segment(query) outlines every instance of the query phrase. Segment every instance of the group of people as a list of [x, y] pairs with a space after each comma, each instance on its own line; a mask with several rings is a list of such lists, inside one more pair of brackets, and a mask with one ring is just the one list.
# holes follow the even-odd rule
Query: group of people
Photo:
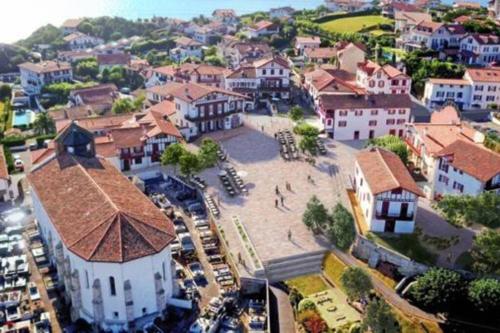
[[[276, 185], [275, 189], [275, 193], [277, 196], [277, 198], [275, 200], [275, 207], [278, 208], [280, 201], [283, 208], [285, 206], [284, 203], [285, 198], [283, 194], [281, 193], [278, 185]], [[286, 190], [290, 191], [291, 193], [292, 189], [291, 184], [288, 182], [286, 182], [285, 185]]]

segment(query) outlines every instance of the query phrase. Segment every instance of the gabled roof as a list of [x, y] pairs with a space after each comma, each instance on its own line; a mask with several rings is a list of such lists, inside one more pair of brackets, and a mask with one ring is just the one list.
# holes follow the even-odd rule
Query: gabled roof
[[76, 40], [80, 38], [86, 38], [91, 37], [81, 32], [77, 31], [68, 35], [63, 38], [65, 42], [70, 42], [74, 40]]
[[65, 20], [61, 26], [61, 27], [66, 28], [71, 28], [75, 29], [76, 28], [82, 23], [84, 19], [82, 18], [79, 18], [75, 19], [69, 19]]
[[263, 58], [254, 62], [253, 65], [256, 67], [254, 68], [259, 68], [264, 66], [272, 62], [274, 62], [283, 67], [288, 68], [289, 68], [289, 64], [287, 61], [287, 60], [280, 56], [271, 56], [269, 57]]
[[337, 48], [333, 47], [319, 47], [317, 48], [306, 48], [304, 51], [305, 55], [309, 58], [313, 59], [317, 59], [332, 58], [337, 56]]
[[97, 61], [99, 65], [127, 65], [130, 63], [130, 59], [131, 59], [130, 55], [126, 53], [114, 53], [112, 54], [98, 54], [97, 57]]
[[182, 36], [184, 37], [180, 37], [175, 40], [177, 46], [202, 46], [202, 44], [190, 38], [186, 37]]
[[403, 20], [409, 22], [413, 24], [416, 24], [422, 21], [432, 21], [432, 17], [431, 15], [427, 13], [417, 12], [397, 11], [395, 13], [395, 19], [398, 20]]
[[352, 74], [342, 70], [334, 69], [326, 69], [320, 68], [312, 72], [305, 74], [306, 80], [319, 92], [335, 92], [342, 93], [340, 92], [355, 94], [364, 94], [365, 90], [355, 84], [355, 76]]
[[356, 158], [357, 162], [361, 170], [370, 189], [374, 195], [397, 189], [402, 189], [413, 193], [418, 196], [424, 196], [424, 194], [415, 182], [406, 167], [401, 160], [398, 155], [390, 151], [380, 148], [372, 148], [361, 151]]
[[410, 97], [405, 94], [377, 94], [375, 95], [366, 95], [362, 96], [354, 95], [320, 95], [320, 104], [327, 110], [355, 109], [394, 108], [411, 108], [412, 104]]
[[462, 38], [464, 39], [470, 37], [472, 37], [478, 44], [483, 45], [495, 45], [500, 44], [500, 36], [499, 36], [492, 34], [484, 34], [474, 33], [472, 34], [468, 34]]
[[211, 86], [194, 83], [184, 83], [170, 82], [166, 84], [161, 86], [156, 86], [146, 89], [150, 92], [163, 96], [178, 98], [187, 102], [193, 102], [198, 100], [212, 93], [221, 93], [227, 95], [238, 97], [245, 99], [247, 98], [240, 94], [227, 90]]
[[434, 124], [460, 124], [461, 122], [460, 117], [457, 110], [453, 106], [449, 105], [444, 107], [438, 111], [432, 112], [430, 122]]
[[32, 171], [28, 178], [34, 190], [66, 248], [87, 261], [122, 263], [158, 253], [176, 238], [172, 222], [135, 186], [109, 162], [100, 158], [83, 158], [64, 153], [48, 161]]
[[298, 43], [305, 44], [318, 44], [318, 46], [321, 42], [320, 38], [317, 36], [297, 36], [295, 40], [296, 44]]
[[457, 140], [455, 141], [438, 152], [436, 156], [446, 156], [450, 158], [449, 163], [454, 167], [466, 173], [483, 182], [486, 182], [500, 173], [500, 154], [496, 153], [481, 146], [462, 140]]
[[500, 82], [500, 67], [490, 67], [488, 68], [469, 68], [466, 70], [466, 74], [468, 74], [472, 81], [481, 82], [492, 82], [496, 83]]
[[50, 61], [43, 61], [38, 63], [26, 62], [18, 65], [19, 68], [28, 70], [37, 73], [47, 73], [57, 71], [65, 70], [69, 70], [71, 69], [71, 65], [70, 64], [66, 62], [52, 61], [48, 60]]
[[405, 78], [409, 78], [408, 76], [396, 68], [391, 65], [387, 64], [382, 66], [372, 61], [368, 60], [363, 63], [359, 63], [357, 68], [371, 76], [375, 74], [380, 71], [384, 72], [390, 79], [395, 78], [399, 76], [404, 76]]
[[251, 26], [250, 28], [256, 31], [267, 29], [274, 26], [274, 23], [270, 21], [264, 20], [262, 20], [252, 25]]

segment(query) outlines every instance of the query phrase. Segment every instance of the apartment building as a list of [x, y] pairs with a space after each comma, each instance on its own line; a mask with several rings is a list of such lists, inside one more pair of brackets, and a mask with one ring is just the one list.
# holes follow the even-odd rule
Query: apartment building
[[410, 96], [403, 94], [396, 94], [392, 95], [380, 94], [376, 95], [320, 95], [316, 110], [323, 124], [325, 130], [331, 138], [338, 140], [360, 140], [374, 138], [385, 135], [393, 135], [403, 137], [406, 124], [410, 121], [411, 101]]
[[395, 22], [395, 32], [407, 32], [417, 25], [419, 23], [423, 21], [432, 21], [432, 17], [430, 14], [421, 12], [396, 11], [394, 16]]
[[265, 36], [269, 36], [274, 34], [278, 34], [280, 31], [280, 26], [270, 21], [264, 20], [262, 20], [247, 27], [242, 30], [242, 32], [246, 34], [248, 38], [257, 38]]
[[172, 60], [179, 62], [188, 57], [193, 57], [201, 59], [203, 55], [202, 48], [203, 44], [190, 38], [186, 37], [180, 37], [175, 40], [176, 47], [170, 51], [170, 56]]
[[426, 48], [436, 50], [441, 50], [451, 48], [458, 48], [461, 40], [464, 36], [466, 32], [463, 26], [458, 24], [447, 24], [438, 22], [426, 21], [421, 21], [402, 35], [396, 41], [397, 46], [407, 51], [411, 51], [425, 47]]
[[156, 86], [147, 89], [147, 98], [154, 103], [169, 101], [172, 109], [175, 110], [169, 118], [177, 127], [186, 139], [190, 140], [197, 137], [203, 133], [221, 130], [227, 130], [241, 126], [243, 121], [242, 116], [243, 109], [246, 96], [228, 90], [195, 83], [183, 83], [171, 82], [161, 86]]
[[391, 65], [387, 64], [382, 66], [374, 62], [369, 60], [358, 64], [358, 69], [356, 73], [356, 80], [357, 84], [363, 87], [369, 94], [410, 94], [411, 86], [411, 78], [407, 75]]
[[500, 104], [500, 68], [496, 67], [488, 68], [468, 68], [465, 73], [462, 79], [439, 79], [431, 78], [426, 81], [422, 101], [427, 107], [432, 108], [438, 107], [449, 101], [453, 101], [460, 109], [480, 108], [484, 109], [489, 107], [493, 104]]
[[485, 66], [500, 61], [500, 37], [492, 34], [479, 34], [476, 33], [472, 34], [468, 34], [461, 39], [460, 44], [460, 49], [459, 58], [462, 63], [469, 65], [478, 65]]
[[227, 61], [230, 68], [238, 68], [244, 64], [249, 64], [259, 59], [267, 57], [272, 56], [273, 53], [271, 48], [267, 43], [251, 42], [243, 42], [238, 40], [230, 39], [231, 40], [223, 41], [218, 46], [220, 55]]
[[315, 36], [298, 36], [297, 38], [296, 36], [294, 47], [298, 55], [303, 55], [306, 49], [314, 50], [315, 49], [320, 47], [321, 41], [319, 37]]
[[56, 61], [43, 61], [38, 63], [26, 62], [19, 65], [21, 80], [21, 85], [24, 91], [29, 95], [39, 95], [43, 87], [52, 83], [69, 82], [73, 81], [73, 74], [71, 65], [69, 63]]
[[321, 48], [322, 47], [314, 48], [306, 48], [304, 51], [304, 61], [320, 64], [335, 63], [338, 69], [341, 69], [353, 73], [357, 72], [358, 64], [364, 62], [365, 62], [366, 50], [363, 45], [359, 43], [337, 42], [333, 47]]
[[64, 37], [63, 39], [68, 47], [72, 51], [76, 51], [90, 49], [105, 42], [100, 38], [95, 37], [87, 35], [78, 31], [76, 31]]
[[417, 185], [401, 160], [396, 154], [382, 148], [371, 148], [360, 152], [356, 157], [355, 165], [354, 186], [357, 198], [369, 230], [375, 232], [410, 233], [414, 232], [415, 221], [418, 205], [418, 198], [423, 196], [423, 192]]

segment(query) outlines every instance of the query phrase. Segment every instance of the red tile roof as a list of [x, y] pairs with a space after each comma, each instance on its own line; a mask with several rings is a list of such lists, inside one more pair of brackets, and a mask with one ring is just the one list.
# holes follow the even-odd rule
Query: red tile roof
[[358, 154], [356, 159], [369, 187], [374, 195], [400, 188], [413, 193], [419, 196], [424, 196], [423, 192], [414, 181], [406, 167], [398, 156], [394, 153], [381, 148], [372, 148], [363, 151]]
[[127, 65], [130, 63], [130, 59], [131, 59], [130, 55], [126, 53], [115, 53], [111, 54], [98, 54], [97, 57], [97, 61], [99, 65], [109, 65], [107, 66], [116, 65]]
[[450, 106], [445, 106], [445, 107], [438, 111], [432, 112], [430, 122], [434, 124], [460, 124], [461, 121], [457, 110], [453, 106], [449, 105]]
[[289, 68], [289, 64], [287, 60], [284, 58], [280, 56], [273, 56], [269, 57], [263, 58], [254, 62], [253, 65], [257, 68], [263, 67], [269, 63], [274, 62], [285, 68]]
[[392, 108], [411, 108], [411, 100], [409, 96], [405, 94], [378, 94], [376, 95], [366, 95], [362, 96], [354, 95], [320, 95], [319, 102], [325, 110], [358, 109], [368, 109], [381, 108], [385, 109]]
[[251, 28], [252, 28], [257, 31], [258, 31], [262, 30], [267, 29], [274, 26], [274, 23], [270, 21], [264, 20], [258, 22], [254, 24], [253, 24]]
[[28, 70], [37, 73], [48, 73], [56, 71], [66, 70], [70, 70], [71, 69], [71, 65], [70, 64], [66, 62], [52, 61], [45, 61], [38, 63], [26, 62], [18, 65], [19, 68]]
[[466, 70], [466, 74], [468, 74], [472, 80], [472, 81], [483, 82], [490, 82], [499, 83], [500, 81], [500, 67], [493, 67], [489, 68], [469, 68]]
[[332, 58], [336, 56], [337, 56], [337, 49], [334, 47], [327, 47], [321, 48], [322, 47], [318, 48], [310, 49], [312, 48], [306, 48], [304, 51], [305, 55], [309, 58], [316, 59]]
[[150, 92], [157, 94], [161, 96], [172, 97], [178, 98], [187, 102], [193, 102], [213, 93], [220, 93], [246, 99], [247, 97], [237, 93], [223, 89], [215, 87], [200, 84], [192, 83], [184, 83], [170, 82], [166, 84], [161, 86], [156, 86], [146, 89]]
[[175, 40], [177, 46], [202, 46], [202, 44], [190, 38], [186, 37], [180, 37]]
[[441, 150], [437, 154], [437, 156], [446, 156], [450, 157], [450, 164], [454, 167], [466, 173], [483, 182], [486, 182], [500, 173], [500, 154], [496, 153], [481, 146], [462, 140], [457, 140]]
[[98, 158], [82, 158], [63, 153], [32, 171], [28, 178], [37, 196], [66, 247], [75, 254], [87, 261], [122, 263], [154, 254], [160, 252], [176, 238], [172, 222], [135, 186], [108, 161]]
[[475, 39], [479, 44], [484, 45], [493, 45], [500, 44], [500, 36], [499, 36], [492, 34], [481, 34], [475, 33], [473, 34], [467, 35], [463, 38], [471, 37]]

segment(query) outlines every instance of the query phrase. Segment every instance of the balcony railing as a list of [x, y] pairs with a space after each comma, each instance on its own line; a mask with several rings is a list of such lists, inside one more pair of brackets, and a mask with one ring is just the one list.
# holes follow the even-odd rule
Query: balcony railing
[[137, 152], [133, 152], [133, 151], [131, 152], [121, 152], [120, 157], [123, 159], [127, 159], [140, 157], [144, 157], [145, 155], [144, 151]]
[[400, 214], [398, 215], [384, 214], [380, 212], [376, 212], [376, 219], [385, 220], [392, 220], [407, 221], [411, 221], [414, 219], [414, 215], [413, 214], [409, 215], [404, 215]]
[[196, 116], [190, 116], [189, 114], [185, 116], [185, 119], [189, 121], [204, 121], [216, 119], [220, 119], [233, 114], [240, 112], [242, 112], [242, 108], [232, 108], [234, 109], [229, 109], [225, 111], [220, 113], [216, 112], [213, 112], [213, 114], [206, 113], [202, 116], [199, 112]]

